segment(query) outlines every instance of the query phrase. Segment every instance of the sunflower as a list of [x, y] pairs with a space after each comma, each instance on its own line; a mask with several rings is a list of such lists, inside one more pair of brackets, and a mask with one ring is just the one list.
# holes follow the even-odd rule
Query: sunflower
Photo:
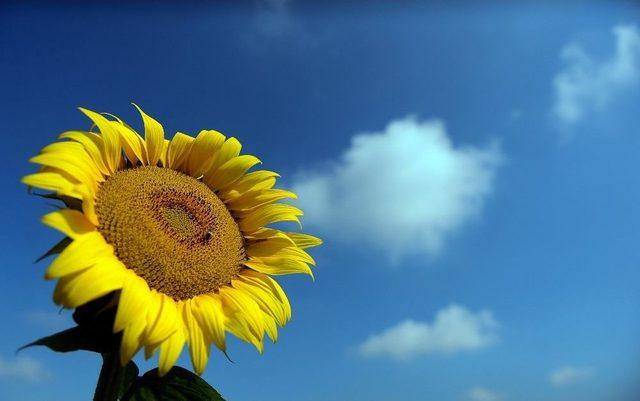
[[198, 374], [204, 372], [212, 343], [226, 353], [226, 331], [253, 345], [262, 353], [265, 333], [273, 341], [277, 341], [278, 331], [291, 317], [291, 307], [283, 290], [271, 276], [298, 273], [312, 275], [313, 258], [303, 249], [322, 244], [318, 238], [298, 232], [288, 232], [267, 226], [280, 222], [299, 222], [302, 211], [289, 204], [277, 203], [283, 199], [296, 197], [293, 192], [274, 188], [278, 174], [267, 170], [247, 171], [261, 162], [253, 155], [242, 155], [239, 141], [214, 130], [203, 130], [195, 138], [179, 132], [167, 141], [162, 125], [137, 107], [144, 123], [144, 138], [118, 117], [79, 108], [94, 123], [89, 131], [67, 131], [29, 161], [41, 165], [39, 172], [23, 177], [22, 182], [29, 186], [53, 192], [55, 197], [65, 201], [66, 207], [43, 216], [42, 222], [66, 235], [62, 243], [68, 244], [46, 270], [45, 279], [58, 279], [53, 296], [54, 302], [67, 308], [76, 308], [113, 292], [118, 304], [113, 326], [114, 333], [121, 333], [120, 362], [124, 365], [143, 347], [146, 359], [158, 352], [158, 372], [165, 375], [176, 362], [186, 343], [194, 370]]

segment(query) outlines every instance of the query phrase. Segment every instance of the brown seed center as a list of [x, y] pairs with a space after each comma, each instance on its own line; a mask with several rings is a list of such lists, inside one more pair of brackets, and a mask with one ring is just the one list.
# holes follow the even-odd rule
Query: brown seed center
[[201, 294], [210, 293], [229, 283], [239, 272], [245, 255], [242, 235], [234, 219], [224, 204], [206, 185], [191, 177], [171, 169], [148, 166], [120, 171], [109, 177], [101, 186], [97, 195], [96, 208], [100, 231], [108, 243], [113, 245], [116, 255], [128, 268], [147, 281], [149, 286], [177, 300], [188, 299]]

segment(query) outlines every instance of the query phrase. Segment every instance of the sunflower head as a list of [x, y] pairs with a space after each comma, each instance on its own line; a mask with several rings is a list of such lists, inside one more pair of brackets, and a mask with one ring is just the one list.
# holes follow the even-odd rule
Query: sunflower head
[[282, 326], [291, 318], [291, 307], [283, 290], [271, 276], [297, 273], [312, 274], [313, 258], [304, 250], [322, 243], [318, 238], [298, 232], [287, 232], [269, 226], [280, 221], [298, 222], [303, 212], [291, 205], [277, 202], [296, 196], [290, 191], [274, 188], [278, 174], [267, 170], [248, 171], [261, 162], [255, 156], [240, 154], [241, 146], [237, 140], [212, 130], [203, 130], [195, 138], [179, 132], [166, 141], [162, 125], [139, 109], [144, 125], [144, 138], [116, 116], [80, 109], [93, 123], [95, 130], [64, 132], [55, 143], [49, 145], [29, 161], [41, 165], [40, 171], [22, 178], [25, 185], [52, 192], [69, 206], [43, 216], [42, 222], [66, 234], [66, 247], [47, 269], [45, 278], [58, 280], [52, 297], [56, 303], [68, 308], [76, 308], [113, 292], [118, 305], [112, 331], [122, 334], [119, 357], [124, 365], [143, 347], [147, 358], [158, 352], [159, 374], [165, 374], [174, 364], [187, 343], [195, 373], [202, 374], [208, 361], [211, 343], [224, 352], [226, 331], [252, 344], [262, 353], [264, 334], [276, 342], [278, 326]]

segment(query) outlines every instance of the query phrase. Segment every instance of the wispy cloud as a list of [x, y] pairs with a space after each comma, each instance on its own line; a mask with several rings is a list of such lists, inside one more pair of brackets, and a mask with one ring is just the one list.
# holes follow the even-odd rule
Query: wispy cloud
[[611, 57], [605, 60], [597, 60], [584, 49], [580, 44], [574, 43], [566, 45], [562, 50], [561, 55], [564, 66], [553, 79], [555, 98], [552, 113], [563, 126], [578, 123], [590, 112], [602, 110], [611, 100], [615, 96], [627, 88], [637, 85], [640, 80], [640, 35], [635, 25], [619, 25], [613, 28], [613, 34], [615, 38], [615, 49]]
[[506, 399], [503, 395], [495, 391], [481, 387], [475, 387], [466, 392], [464, 400], [467, 401], [502, 401]]
[[484, 348], [496, 344], [498, 324], [491, 311], [484, 310], [474, 313], [461, 306], [452, 304], [437, 313], [432, 323], [410, 320], [406, 320], [377, 334], [372, 335], [356, 348], [359, 354], [366, 357], [388, 357], [398, 360], [408, 360], [423, 355], [434, 353], [453, 353]]
[[69, 325], [70, 320], [68, 315], [63, 314], [58, 311], [32, 311], [25, 314], [25, 319], [30, 323], [47, 329], [54, 330], [58, 330], [63, 328]]
[[19, 356], [11, 360], [0, 357], [0, 378], [15, 379], [19, 379], [34, 382], [38, 382], [49, 379], [51, 375], [42, 365], [39, 361], [28, 357]]
[[447, 134], [444, 123], [439, 120], [419, 121], [415, 118], [410, 117], [390, 122], [383, 132], [362, 133], [353, 137], [350, 146], [339, 159], [320, 171], [308, 171], [300, 174], [293, 184], [301, 205], [309, 215], [304, 221], [335, 238], [347, 242], [365, 243], [384, 252], [393, 260], [412, 254], [437, 254], [442, 248], [446, 238], [480, 213], [487, 198], [492, 192], [496, 172], [503, 159], [499, 144], [493, 141], [484, 147], [455, 146]]
[[511, 123], [521, 120], [524, 115], [524, 111], [523, 110], [518, 108], [513, 108], [509, 113], [508, 117], [508, 121]]
[[591, 378], [595, 372], [594, 368], [590, 367], [585, 367], [563, 366], [552, 371], [549, 378], [551, 384], [557, 387], [564, 386], [576, 383]]
[[290, 9], [290, 0], [265, 0], [257, 2], [257, 8], [254, 17], [254, 25], [258, 34], [264, 37], [278, 39], [300, 28], [297, 22], [291, 14]]

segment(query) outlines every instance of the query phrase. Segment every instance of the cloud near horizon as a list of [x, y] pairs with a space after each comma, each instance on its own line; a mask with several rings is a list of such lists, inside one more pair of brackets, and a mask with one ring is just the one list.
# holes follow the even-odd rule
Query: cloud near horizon
[[416, 321], [408, 319], [379, 333], [371, 335], [361, 344], [357, 348], [358, 353], [365, 357], [387, 357], [397, 360], [405, 361], [424, 355], [435, 353], [453, 354], [458, 352], [474, 350], [489, 347], [497, 342], [497, 332], [499, 325], [491, 311], [485, 310], [474, 313], [460, 305], [452, 304], [437, 312], [433, 323]]
[[588, 113], [601, 110], [617, 95], [627, 88], [637, 85], [640, 81], [640, 35], [636, 25], [617, 25], [612, 30], [615, 40], [615, 50], [609, 59], [600, 61], [595, 59], [580, 44], [572, 43], [565, 46], [560, 54], [564, 66], [556, 75], [553, 80], [554, 94], [554, 102], [552, 113], [558, 122], [566, 126], [580, 122]]
[[484, 203], [493, 190], [495, 175], [504, 158], [498, 142], [494, 141], [483, 147], [455, 146], [447, 134], [444, 123], [437, 119], [421, 121], [412, 116], [390, 122], [382, 132], [361, 133], [352, 138], [351, 145], [336, 162], [330, 163], [324, 170], [304, 171], [295, 178], [293, 188], [299, 196], [299, 203], [306, 213], [304, 222], [337, 239], [349, 243], [365, 243], [383, 252], [394, 262], [405, 256], [422, 254], [435, 255], [440, 252], [447, 238], [481, 213]]
[[592, 367], [583, 367], [565, 366], [556, 369], [551, 372], [549, 379], [552, 385], [558, 387], [564, 386], [576, 383], [582, 381], [586, 380], [594, 375], [595, 371]]
[[38, 382], [49, 379], [51, 375], [43, 366], [39, 361], [28, 357], [19, 356], [14, 359], [10, 360], [0, 357], [0, 378], [27, 380], [31, 382]]
[[465, 398], [466, 401], [501, 401], [505, 399], [503, 395], [492, 390], [481, 387], [474, 387], [467, 392]]

